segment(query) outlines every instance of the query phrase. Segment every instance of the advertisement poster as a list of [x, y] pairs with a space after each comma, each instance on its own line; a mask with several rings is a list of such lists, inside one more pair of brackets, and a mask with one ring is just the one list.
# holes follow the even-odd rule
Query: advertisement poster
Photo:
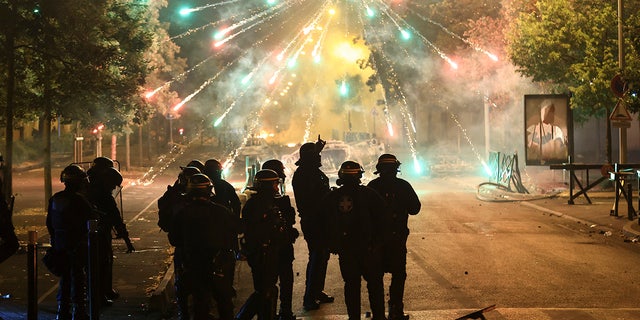
[[524, 103], [525, 105], [525, 151], [526, 165], [541, 165], [560, 164], [569, 162], [570, 148], [572, 142], [571, 111], [569, 107], [569, 97], [566, 95], [525, 95]]

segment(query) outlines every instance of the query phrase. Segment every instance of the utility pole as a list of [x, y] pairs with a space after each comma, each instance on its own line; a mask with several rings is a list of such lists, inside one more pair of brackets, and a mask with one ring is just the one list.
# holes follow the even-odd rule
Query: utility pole
[[[623, 0], [618, 0], [618, 54], [620, 74], [624, 74], [625, 64], [624, 40], [623, 31]], [[619, 163], [626, 163], [627, 159], [627, 136], [626, 127], [619, 127]]]

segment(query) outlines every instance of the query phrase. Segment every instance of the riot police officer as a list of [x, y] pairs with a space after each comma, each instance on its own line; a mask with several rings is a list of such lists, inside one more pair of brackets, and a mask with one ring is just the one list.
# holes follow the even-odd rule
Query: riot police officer
[[113, 196], [114, 189], [120, 188], [123, 180], [122, 176], [118, 170], [112, 166], [103, 166], [101, 163], [94, 160], [94, 164], [88, 171], [90, 184], [89, 191], [89, 200], [95, 207], [99, 215], [98, 222], [98, 271], [100, 282], [97, 293], [101, 300], [101, 305], [109, 305], [120, 296], [113, 288], [113, 263], [112, 230], [116, 230], [116, 237], [126, 239], [127, 249], [128, 254], [135, 250], [128, 238], [129, 234], [116, 201]]
[[84, 195], [89, 182], [85, 170], [76, 165], [70, 165], [63, 169], [60, 180], [64, 183], [65, 189], [54, 194], [49, 200], [46, 223], [50, 238], [52, 248], [58, 255], [62, 256], [57, 267], [61, 270], [57, 298], [58, 304], [57, 319], [88, 319], [86, 304], [86, 277], [85, 270], [87, 263], [88, 238], [87, 221], [96, 218], [91, 204]]
[[315, 143], [310, 142], [302, 145], [299, 150], [300, 159], [295, 163], [298, 167], [293, 174], [292, 183], [296, 205], [299, 213], [301, 226], [304, 238], [307, 243], [309, 257], [306, 269], [305, 291], [303, 299], [303, 307], [307, 310], [315, 310], [319, 308], [319, 304], [333, 302], [334, 298], [323, 291], [324, 289], [327, 267], [330, 256], [324, 232], [327, 220], [318, 209], [322, 199], [330, 190], [328, 177], [320, 170], [321, 164], [321, 152], [326, 142], [319, 137]]
[[233, 257], [233, 243], [237, 238], [237, 231], [238, 219], [225, 207], [211, 201], [213, 184], [205, 174], [194, 174], [188, 180], [186, 187], [186, 204], [175, 217], [174, 225], [175, 239], [178, 247], [182, 247], [184, 275], [184, 280], [190, 289], [193, 299], [194, 319], [208, 319], [210, 307], [209, 302], [212, 297], [216, 300], [220, 319], [225, 320], [233, 319], [232, 287], [226, 278], [225, 264], [229, 257]]
[[[241, 203], [234, 187], [228, 182], [222, 178], [222, 165], [217, 159], [207, 159], [204, 164], [203, 174], [207, 175], [213, 184], [214, 196], [213, 201], [227, 207], [238, 220], [240, 217], [241, 211]], [[230, 282], [230, 284], [233, 288], [236, 260], [235, 255], [225, 262], [225, 274]], [[236, 239], [234, 242], [234, 250], [236, 254], [240, 251], [236, 234]], [[232, 293], [235, 297], [235, 288]]]
[[[3, 179], [0, 178], [0, 263], [2, 263], [16, 252], [19, 248], [19, 241], [16, 234], [12, 220], [12, 207], [7, 202], [4, 192], [2, 191]], [[4, 163], [2, 155], [0, 155], [0, 174], [2, 174], [4, 169]]]
[[293, 279], [293, 270], [294, 250], [293, 245], [299, 234], [298, 230], [294, 227], [295, 223], [295, 210], [291, 205], [291, 201], [288, 195], [285, 194], [284, 188], [286, 176], [283, 163], [276, 159], [266, 160], [260, 168], [272, 170], [277, 173], [280, 179], [280, 195], [275, 198], [277, 207], [279, 208], [285, 221], [285, 233], [289, 235], [289, 241], [283, 243], [277, 259], [278, 263], [277, 272], [279, 281], [280, 301], [280, 311], [278, 315], [279, 320], [295, 320], [296, 318], [292, 311]]
[[189, 319], [188, 303], [189, 289], [183, 280], [183, 264], [182, 245], [176, 240], [175, 225], [174, 221], [178, 213], [187, 204], [185, 195], [188, 179], [192, 176], [201, 172], [195, 167], [188, 166], [182, 168], [175, 183], [169, 186], [163, 195], [158, 199], [158, 217], [159, 215], [158, 225], [163, 231], [167, 232], [168, 239], [170, 244], [175, 247], [173, 256], [174, 274], [174, 287], [176, 294], [176, 299], [178, 319]]
[[256, 173], [252, 187], [256, 192], [245, 204], [242, 210], [242, 219], [245, 242], [242, 249], [246, 257], [252, 273], [254, 289], [254, 293], [249, 297], [236, 316], [240, 320], [250, 320], [257, 314], [259, 320], [273, 320], [276, 315], [276, 306], [278, 290], [276, 286], [278, 274], [278, 258], [283, 247], [290, 241], [286, 222], [276, 200], [279, 194], [280, 177], [273, 170], [263, 169]]
[[415, 215], [419, 213], [421, 206], [418, 196], [408, 181], [396, 177], [401, 163], [393, 154], [383, 154], [378, 158], [375, 175], [379, 173], [379, 177], [371, 181], [368, 185], [379, 193], [385, 200], [388, 213], [383, 232], [384, 243], [382, 252], [383, 256], [383, 266], [385, 272], [391, 273], [391, 281], [389, 289], [388, 314], [389, 320], [407, 320], [410, 316], [404, 313], [403, 295], [406, 277], [406, 258], [407, 250], [406, 243], [409, 232], [407, 225], [409, 215]]
[[240, 217], [241, 203], [234, 187], [228, 182], [222, 178], [222, 165], [217, 159], [207, 159], [204, 164], [203, 174], [207, 175], [212, 182], [215, 196], [214, 201], [230, 209], [235, 216]]
[[[19, 248], [19, 241], [15, 232], [14, 226], [12, 220], [12, 213], [4, 197], [4, 193], [0, 192], [0, 263], [4, 262], [7, 259], [15, 253]], [[1, 180], [0, 183], [1, 186]]]
[[364, 171], [358, 162], [346, 161], [340, 166], [337, 183], [339, 188], [332, 190], [323, 201], [323, 208], [326, 212], [331, 222], [328, 226], [328, 233], [330, 238], [329, 245], [331, 252], [339, 254], [339, 264], [344, 283], [344, 294], [349, 320], [361, 319], [361, 277], [366, 280], [373, 320], [384, 320], [384, 298], [383, 275], [381, 264], [380, 248], [382, 239], [379, 237], [385, 212], [383, 199], [372, 189], [361, 184], [360, 180]]

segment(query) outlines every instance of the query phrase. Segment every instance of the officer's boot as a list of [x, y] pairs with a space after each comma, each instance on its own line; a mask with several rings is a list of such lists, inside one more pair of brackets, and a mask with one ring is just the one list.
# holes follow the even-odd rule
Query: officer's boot
[[89, 316], [87, 310], [86, 305], [83, 301], [83, 303], [76, 303], [74, 307], [73, 314], [73, 320], [89, 320]]
[[70, 304], [67, 302], [59, 302], [58, 305], [56, 316], [56, 320], [71, 320], [72, 318]]
[[253, 292], [238, 312], [235, 317], [236, 320], [249, 320], [253, 318], [258, 312], [262, 300], [257, 292]]
[[404, 312], [403, 303], [395, 304], [390, 301], [389, 302], [389, 308], [388, 319], [391, 320], [409, 320], [410, 316]]
[[182, 295], [177, 295], [176, 297], [177, 311], [177, 318], [180, 320], [189, 320], [190, 318], [188, 302], [188, 297], [180, 296]]
[[276, 320], [277, 316], [276, 314], [277, 310], [278, 288], [274, 285], [267, 293], [264, 305], [264, 318], [262, 319], [269, 320]]

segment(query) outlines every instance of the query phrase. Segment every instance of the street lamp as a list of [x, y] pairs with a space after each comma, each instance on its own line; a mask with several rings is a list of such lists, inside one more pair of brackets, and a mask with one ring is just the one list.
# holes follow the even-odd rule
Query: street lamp
[[92, 133], [96, 135], [96, 140], [97, 138], [96, 145], [96, 158], [102, 156], [102, 135], [101, 133], [104, 128], [104, 124], [100, 124], [95, 128], [93, 129]]

